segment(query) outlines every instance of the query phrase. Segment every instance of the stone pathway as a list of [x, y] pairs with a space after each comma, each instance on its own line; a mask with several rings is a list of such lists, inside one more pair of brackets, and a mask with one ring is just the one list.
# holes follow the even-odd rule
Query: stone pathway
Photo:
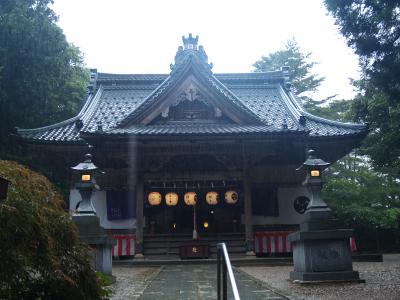
[[123, 300], [138, 299], [143, 293], [145, 289], [159, 272], [160, 272], [161, 268], [159, 267], [113, 267], [113, 274], [116, 278], [116, 282], [111, 287], [112, 291], [112, 295], [111, 300]]
[[[217, 270], [216, 265], [180, 265], [176, 266], [164, 266], [157, 276], [156, 276], [143, 292], [142, 296], [138, 299], [149, 300], [159, 299], [168, 300], [183, 300], [217, 299]], [[235, 276], [237, 283], [241, 299], [249, 300], [270, 299], [288, 299], [264, 287], [247, 275], [240, 272], [235, 272]], [[230, 287], [228, 287], [229, 292], [228, 299], [232, 299], [232, 295], [230, 291]]]
[[[240, 294], [242, 300], [275, 299], [287, 299], [279, 293], [287, 295], [291, 299], [333, 300], [340, 299], [352, 300], [365, 299], [375, 299], [400, 300], [400, 254], [384, 255], [384, 262], [354, 262], [354, 269], [359, 271], [361, 277], [367, 281], [361, 284], [353, 283], [302, 285], [292, 283], [288, 279], [292, 266], [258, 266], [240, 267], [235, 274]], [[172, 299], [216, 299], [216, 265], [181, 265], [158, 268], [152, 267], [113, 267], [113, 273], [117, 279], [116, 283], [112, 285], [113, 295], [111, 299], [115, 300], [138, 299], [161, 299], [165, 300]], [[232, 299], [231, 294], [227, 299]]]

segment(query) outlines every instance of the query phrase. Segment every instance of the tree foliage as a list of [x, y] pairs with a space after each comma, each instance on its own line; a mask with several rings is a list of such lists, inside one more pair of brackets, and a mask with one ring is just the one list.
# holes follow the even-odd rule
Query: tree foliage
[[304, 108], [309, 112], [320, 117], [332, 120], [340, 121], [344, 122], [348, 122], [352, 121], [353, 117], [351, 110], [352, 100], [345, 100], [323, 101], [316, 101], [310, 100], [309, 102], [305, 103]]
[[303, 53], [300, 49], [295, 39], [292, 39], [287, 41], [283, 49], [262, 57], [259, 61], [255, 62], [253, 66], [256, 72], [263, 72], [280, 70], [281, 68], [285, 66], [289, 67], [289, 79], [292, 85], [293, 92], [298, 96], [303, 96], [308, 92], [315, 92], [325, 78], [319, 77], [311, 72], [313, 67], [318, 63], [309, 61], [311, 53]]
[[[399, 181], [382, 169], [379, 173], [371, 167], [369, 156], [361, 156], [353, 152], [337, 162], [326, 171], [326, 184], [323, 191], [323, 196], [339, 220], [351, 228], [355, 228], [359, 244], [368, 249], [375, 246], [375, 235], [371, 236], [371, 232], [386, 230], [386, 235], [391, 241], [391, 245], [385, 245], [386, 249], [390, 247], [394, 248], [400, 246], [400, 241], [394, 242], [400, 239], [398, 232], [400, 225], [400, 190]], [[315, 115], [328, 119], [345, 122], [356, 120], [366, 120], [362, 117], [365, 109], [374, 110], [376, 115], [380, 115], [393, 128], [400, 125], [393, 118], [389, 117], [386, 102], [382, 100], [383, 95], [373, 94], [377, 99], [366, 103], [366, 97], [360, 95], [354, 100], [339, 100], [331, 101], [327, 99], [323, 101], [316, 101], [308, 97], [303, 97], [303, 105], [306, 110]], [[269, 57], [257, 62], [254, 66], [262, 71], [278, 70], [283, 66], [288, 66], [294, 61], [291, 57], [297, 57], [299, 60], [296, 65], [301, 66], [307, 65], [306, 60], [310, 55], [301, 55], [301, 50], [297, 47], [295, 48], [298, 54], [295, 56], [288, 50], [288, 45], [285, 50], [278, 51], [269, 55]], [[310, 68], [303, 68], [303, 72], [296, 72], [294, 66], [291, 66], [291, 81], [301, 86], [300, 91], [311, 91], [312, 89], [307, 87], [307, 81], [303, 84], [302, 78], [312, 76]], [[394, 142], [388, 134], [385, 141], [386, 148], [395, 147]], [[381, 142], [377, 139], [373, 140], [373, 134], [369, 138], [372, 144]], [[365, 152], [371, 153], [379, 148], [372, 148]], [[369, 123], [371, 127], [378, 128], [378, 124]], [[387, 152], [382, 154], [383, 159]], [[265, 61], [265, 67], [261, 64]], [[362, 84], [365, 80], [357, 83]], [[391, 111], [392, 117], [395, 112]]]
[[87, 247], [80, 242], [76, 228], [71, 219], [69, 214], [64, 211], [62, 199], [45, 177], [26, 168], [14, 162], [0, 160], [0, 175], [11, 181], [7, 199], [0, 203], [0, 299], [100, 299], [101, 288], [95, 274], [88, 261]]
[[400, 1], [385, 0], [360, 0], [356, 1], [334, 0], [325, 0], [326, 6], [334, 17], [342, 33], [346, 38], [349, 45], [354, 48], [360, 59], [363, 70], [363, 77], [358, 85], [362, 94], [354, 100], [353, 110], [356, 118], [369, 123], [371, 132], [365, 143], [366, 154], [370, 154], [375, 166], [391, 172], [396, 176], [400, 176]]
[[347, 226], [354, 229], [358, 243], [359, 250], [383, 250], [381, 248], [388, 250], [398, 250], [400, 246], [400, 188], [399, 181], [390, 175], [377, 172], [371, 169], [367, 156], [359, 156], [353, 153], [343, 158], [328, 169], [326, 176], [326, 182], [323, 192], [323, 196], [331, 208], [338, 219]]
[[50, 124], [65, 119], [75, 113], [84, 95], [87, 84], [88, 76], [87, 70], [83, 68], [83, 59], [79, 49], [68, 43], [62, 31], [56, 24], [57, 18], [55, 14], [49, 7], [51, 0], [1, 0], [0, 5], [0, 143], [5, 147], [7, 138], [15, 126], [29, 128]]
[[331, 167], [327, 173], [327, 182], [324, 189], [324, 197], [339, 217], [347, 222], [357, 226], [371, 229], [376, 227], [385, 228], [400, 228], [400, 186], [396, 179], [388, 175], [372, 171], [367, 158], [363, 156], [360, 157], [353, 153], [347, 156]]

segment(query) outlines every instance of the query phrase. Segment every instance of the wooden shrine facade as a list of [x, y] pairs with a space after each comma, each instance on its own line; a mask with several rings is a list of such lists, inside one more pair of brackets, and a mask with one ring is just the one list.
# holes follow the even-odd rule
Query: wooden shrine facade
[[[88, 150], [87, 144], [91, 144], [94, 163], [107, 173], [98, 180], [101, 190], [95, 193], [94, 202], [103, 227], [115, 233], [136, 233], [137, 252], [143, 252], [143, 234], [185, 232], [193, 229], [193, 208], [184, 203], [186, 192], [195, 192], [198, 197], [196, 222], [201, 235], [210, 232], [244, 232], [248, 251], [254, 248], [254, 230], [293, 228], [300, 223], [308, 193], [301, 185], [304, 175], [294, 170], [305, 160], [307, 150], [313, 148], [325, 161], [334, 162], [358, 145], [367, 132], [364, 125], [335, 122], [314, 116], [305, 111], [291, 92], [287, 69], [265, 73], [246, 73], [214, 74], [203, 47], [197, 45], [198, 39], [189, 35], [178, 49], [170, 74], [106, 74], [93, 70], [85, 104], [76, 117], [42, 128], [17, 130], [20, 138], [34, 157], [60, 168], [67, 168], [77, 163]], [[159, 205], [149, 205], [148, 197], [151, 192], [159, 193], [162, 199]], [[205, 199], [212, 190], [220, 196], [216, 205], [209, 205]], [[225, 194], [230, 191], [237, 192], [238, 200], [235, 204], [226, 203]], [[169, 193], [178, 194], [177, 205], [166, 205], [165, 195]], [[71, 189], [70, 210], [74, 210], [79, 199], [77, 191]]]

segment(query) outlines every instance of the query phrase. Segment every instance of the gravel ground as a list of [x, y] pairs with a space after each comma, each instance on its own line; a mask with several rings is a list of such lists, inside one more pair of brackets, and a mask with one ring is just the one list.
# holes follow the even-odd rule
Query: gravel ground
[[116, 278], [116, 282], [111, 286], [112, 292], [111, 300], [117, 300], [138, 299], [142, 295], [144, 290], [150, 283], [155, 276], [160, 272], [161, 268], [157, 267], [113, 267], [113, 274]]
[[400, 254], [389, 254], [383, 256], [383, 262], [353, 262], [353, 269], [360, 272], [360, 278], [366, 280], [366, 283], [347, 283], [303, 285], [293, 283], [289, 281], [289, 273], [293, 270], [292, 266], [269, 267], [263, 266], [240, 267], [238, 269], [263, 282], [266, 286], [287, 296], [292, 299], [358, 299], [373, 299], [396, 300], [400, 299]]

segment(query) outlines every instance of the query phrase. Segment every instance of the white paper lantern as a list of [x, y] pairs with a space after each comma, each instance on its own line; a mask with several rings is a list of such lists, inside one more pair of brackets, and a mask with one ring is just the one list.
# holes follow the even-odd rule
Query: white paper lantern
[[185, 193], [184, 198], [184, 202], [187, 204], [185, 205], [189, 205], [191, 206], [196, 205], [197, 201], [197, 194], [194, 192], [189, 192]]
[[216, 205], [218, 202], [218, 197], [219, 197], [218, 193], [214, 191], [211, 191], [206, 194], [206, 202], [210, 205]]
[[148, 201], [150, 205], [155, 206], [156, 206], [161, 204], [162, 198], [161, 194], [158, 192], [150, 192], [148, 195]]
[[235, 204], [238, 200], [238, 194], [237, 192], [233, 190], [230, 190], [225, 193], [225, 199], [226, 203], [231, 204]]
[[169, 194], [168, 192], [165, 196], [166, 205], [171, 206], [176, 206], [178, 202], [178, 200], [179, 198], [177, 193], [171, 192]]

